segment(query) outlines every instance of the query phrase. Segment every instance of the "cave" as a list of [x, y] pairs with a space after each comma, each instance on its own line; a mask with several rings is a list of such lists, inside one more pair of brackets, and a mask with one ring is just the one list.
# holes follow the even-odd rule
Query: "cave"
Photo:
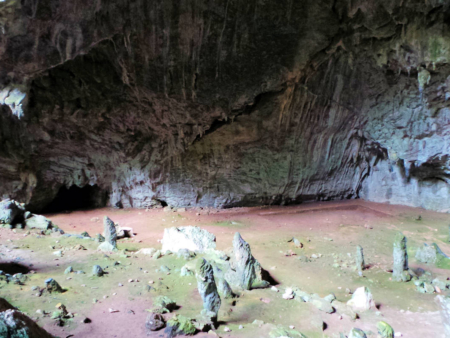
[[23, 1], [0, 0], [0, 312], [0, 337], [4, 326], [15, 332], [8, 318], [26, 316], [31, 331], [42, 326], [51, 336], [98, 337], [167, 337], [184, 336], [241, 338], [320, 337], [341, 338], [450, 337], [450, 2], [445, 0], [193, 0]]
[[64, 212], [78, 210], [86, 210], [104, 207], [107, 203], [108, 194], [101, 189], [96, 185], [91, 186], [87, 185], [83, 187], [73, 185], [68, 188], [65, 186], [61, 186], [53, 200], [42, 209], [42, 213], [51, 213]]

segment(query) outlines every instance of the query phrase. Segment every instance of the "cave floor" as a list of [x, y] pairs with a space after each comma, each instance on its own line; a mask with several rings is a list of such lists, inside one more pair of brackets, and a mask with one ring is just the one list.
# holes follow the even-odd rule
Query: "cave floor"
[[[217, 332], [220, 337], [267, 337], [273, 325], [293, 326], [308, 337], [339, 337], [339, 332], [348, 333], [353, 326], [362, 329], [371, 337], [376, 337], [376, 323], [381, 320], [385, 321], [404, 337], [444, 337], [439, 308], [434, 299], [437, 294], [420, 294], [413, 283], [398, 283], [390, 281], [393, 235], [400, 229], [408, 238], [408, 249], [411, 269], [422, 268], [443, 281], [450, 277], [450, 271], [418, 263], [414, 257], [416, 248], [424, 242], [436, 242], [445, 253], [450, 254], [448, 239], [450, 215], [413, 208], [353, 200], [353, 201], [315, 203], [286, 207], [260, 207], [219, 210], [213, 209], [193, 209], [182, 212], [166, 212], [160, 209], [145, 210], [107, 208], [45, 215], [68, 234], [79, 234], [85, 230], [92, 236], [103, 231], [102, 219], [105, 214], [122, 226], [132, 227], [137, 236], [119, 240], [118, 248], [131, 250], [126, 257], [122, 252], [106, 255], [97, 251], [98, 242], [53, 234], [38, 238], [35, 231], [0, 229], [0, 263], [17, 262], [34, 270], [24, 285], [0, 284], [0, 295], [25, 312], [51, 333], [60, 337], [145, 337], [145, 320], [155, 295], [166, 295], [176, 301], [180, 308], [173, 312], [193, 317], [202, 309], [202, 303], [196, 288], [195, 277], [179, 277], [179, 270], [186, 262], [171, 255], [155, 260], [148, 256], [132, 254], [139, 249], [151, 247], [160, 249], [164, 227], [196, 225], [216, 234], [218, 250], [230, 249], [234, 233], [238, 231], [250, 245], [254, 256], [277, 282], [278, 293], [269, 289], [248, 291], [236, 299], [236, 305], [224, 300], [218, 316], [222, 323]], [[281, 299], [284, 288], [292, 286], [323, 297], [333, 292], [339, 300], [345, 302], [352, 297], [345, 290], [365, 286], [369, 287], [379, 309], [362, 313], [357, 321], [351, 321], [349, 317], [321, 312], [311, 304]], [[39, 309], [52, 313], [59, 302], [77, 315], [63, 327], [56, 326], [50, 317], [35, 312]], [[44, 286], [44, 280], [50, 277], [58, 281], [67, 291], [61, 294], [36, 296], [31, 286]], [[351, 262], [357, 245], [362, 245], [368, 267], [360, 278]], [[169, 289], [155, 292], [143, 291], [150, 280], [164, 283]], [[108, 274], [99, 278], [90, 276], [94, 263], [107, 268]], [[86, 274], [63, 274], [68, 265], [76, 271], [83, 270]], [[163, 264], [173, 270], [169, 275], [156, 271]], [[287, 240], [297, 237], [304, 244], [302, 249]], [[314, 255], [322, 256], [307, 262], [297, 258]], [[256, 318], [266, 323], [261, 327], [251, 324]], [[158, 331], [147, 337], [164, 337], [163, 331]], [[87, 324], [79, 323], [85, 316], [93, 321]], [[64, 251], [61, 258], [52, 253], [58, 250]], [[198, 337], [214, 337], [202, 332]], [[78, 243], [87, 250], [77, 250]], [[231, 328], [231, 332], [224, 332], [225, 327]], [[297, 255], [286, 256], [286, 251]], [[109, 309], [119, 310], [110, 314]]]

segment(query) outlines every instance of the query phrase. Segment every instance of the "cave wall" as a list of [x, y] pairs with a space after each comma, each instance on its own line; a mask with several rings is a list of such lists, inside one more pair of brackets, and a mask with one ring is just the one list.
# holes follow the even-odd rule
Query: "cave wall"
[[[163, 201], [174, 206], [230, 206], [298, 203], [303, 201], [353, 198], [423, 207], [441, 211], [449, 210], [448, 167], [448, 132], [450, 85], [450, 58], [449, 5], [440, 0], [430, 1], [317, 1], [159, 0], [70, 1], [6, 1], [0, 4], [2, 35], [0, 42], [0, 194], [26, 202], [31, 209], [40, 210], [50, 203], [62, 187], [96, 185], [110, 195], [109, 205], [128, 207], [150, 207]], [[422, 66], [431, 73], [431, 81], [421, 91], [417, 80]]]

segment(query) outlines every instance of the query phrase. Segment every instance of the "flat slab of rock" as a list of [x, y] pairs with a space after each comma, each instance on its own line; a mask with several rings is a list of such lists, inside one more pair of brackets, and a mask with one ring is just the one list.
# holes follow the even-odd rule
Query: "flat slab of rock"
[[177, 227], [167, 228], [164, 230], [164, 234], [162, 242], [162, 252], [170, 251], [173, 252], [178, 252], [179, 250], [186, 249], [195, 252], [203, 252], [207, 250], [216, 248], [216, 237], [211, 233], [198, 227], [192, 226], [188, 226], [184, 227]]

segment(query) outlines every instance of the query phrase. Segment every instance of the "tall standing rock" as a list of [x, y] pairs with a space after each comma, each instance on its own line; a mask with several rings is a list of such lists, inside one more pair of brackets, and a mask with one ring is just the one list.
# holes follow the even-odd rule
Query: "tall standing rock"
[[209, 262], [208, 263], [203, 257], [197, 264], [196, 270], [196, 274], [198, 289], [203, 301], [204, 310], [215, 314], [214, 320], [216, 320], [221, 303], [221, 300], [216, 287], [214, 276], [214, 272], [213, 268]]
[[105, 241], [97, 248], [103, 251], [112, 251], [117, 250], [117, 237], [116, 228], [114, 223], [111, 219], [106, 216], [104, 216], [104, 222], [103, 220], [104, 228], [104, 233]]
[[253, 287], [265, 287], [270, 284], [262, 279], [262, 270], [261, 266], [257, 260], [253, 257], [251, 251], [250, 246], [241, 236], [239, 232], [236, 232], [233, 241], [233, 248], [235, 263], [236, 274], [233, 279], [232, 284], [236, 284], [244, 289], [249, 290]]
[[411, 276], [408, 271], [408, 265], [407, 242], [407, 238], [399, 231], [395, 236], [394, 240], [393, 251], [393, 261], [394, 259], [393, 268], [393, 280], [397, 281], [401, 281], [405, 282], [411, 280]]
[[356, 265], [358, 272], [361, 277], [362, 273], [362, 272], [365, 268], [365, 263], [364, 259], [363, 248], [362, 247], [358, 245], [356, 249]]

